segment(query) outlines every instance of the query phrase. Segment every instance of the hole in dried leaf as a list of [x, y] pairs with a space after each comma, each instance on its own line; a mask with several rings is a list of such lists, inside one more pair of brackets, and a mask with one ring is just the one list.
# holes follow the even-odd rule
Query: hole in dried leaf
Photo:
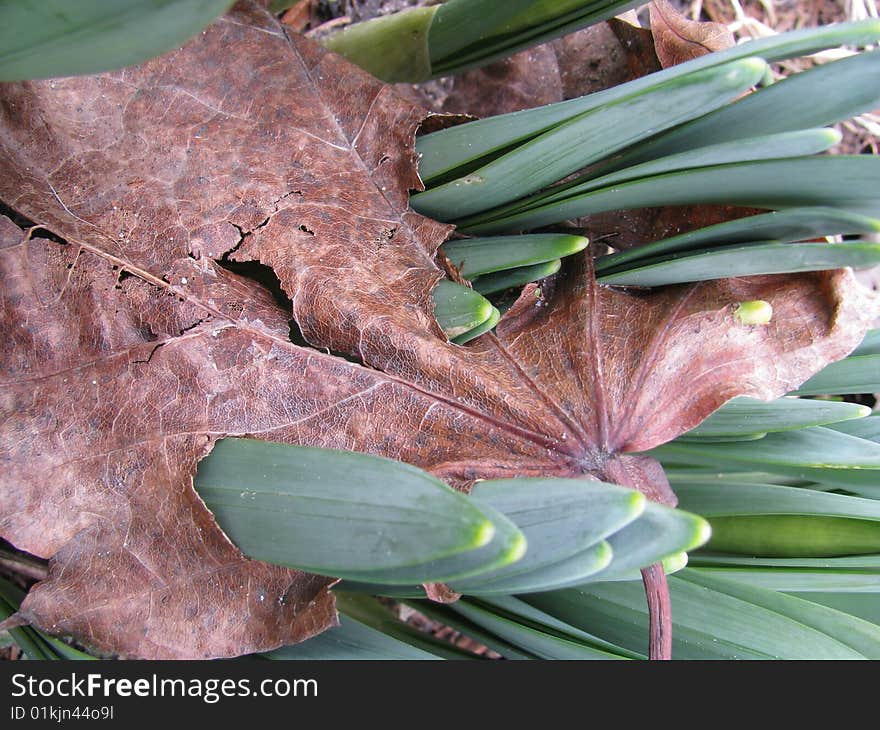
[[258, 284], [269, 292], [276, 304], [286, 312], [290, 312], [292, 308], [292, 302], [283, 289], [280, 281], [272, 268], [258, 261], [233, 261], [225, 258], [221, 260], [215, 259], [216, 263], [221, 267], [237, 275], [248, 279]]
[[[69, 245], [67, 241], [53, 232], [41, 226], [34, 221], [21, 214], [0, 200], [0, 214], [7, 217], [20, 228], [24, 231], [31, 229], [36, 229], [35, 234], [42, 238], [50, 240], [63, 245]], [[67, 267], [72, 269], [72, 266]]]
[[[237, 275], [248, 279], [258, 284], [268, 291], [277, 305], [287, 313], [292, 312], [292, 302], [283, 289], [280, 281], [272, 268], [257, 261], [247, 261], [241, 262], [228, 260], [225, 256], [223, 260], [215, 260], [219, 266]], [[304, 347], [311, 347], [304, 337], [299, 327], [293, 318], [289, 318], [289, 337], [292, 343]]]

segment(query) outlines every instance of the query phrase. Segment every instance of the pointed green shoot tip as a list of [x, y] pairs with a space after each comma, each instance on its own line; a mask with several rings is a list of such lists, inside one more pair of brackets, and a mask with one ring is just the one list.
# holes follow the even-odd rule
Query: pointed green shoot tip
[[519, 532], [512, 542], [510, 547], [506, 554], [506, 560], [505, 565], [513, 564], [521, 559], [525, 556], [528, 547], [525, 535], [521, 532]]
[[474, 540], [473, 547], [476, 548], [482, 547], [490, 543], [496, 534], [496, 529], [494, 523], [487, 518], [477, 525], [474, 535]]
[[772, 305], [768, 302], [763, 300], [753, 300], [740, 303], [734, 313], [734, 316], [744, 325], [750, 326], [759, 325], [766, 325], [771, 321], [773, 313]]
[[742, 79], [753, 79], [755, 85], [763, 78], [769, 69], [769, 65], [763, 58], [757, 57], [750, 57], [737, 61], [731, 62], [729, 67], [728, 76], [732, 84], [736, 84]]
[[679, 552], [667, 557], [662, 560], [663, 569], [666, 574], [676, 573], [686, 567], [688, 563], [688, 552]]
[[699, 516], [691, 514], [690, 516], [694, 519], [694, 531], [692, 537], [692, 541], [688, 544], [684, 546], [682, 552], [686, 553], [694, 550], [708, 543], [712, 535], [712, 529], [709, 521]]

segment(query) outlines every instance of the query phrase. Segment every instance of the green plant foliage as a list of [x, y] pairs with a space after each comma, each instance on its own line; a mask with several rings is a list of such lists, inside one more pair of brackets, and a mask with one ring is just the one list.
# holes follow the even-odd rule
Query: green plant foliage
[[[569, 479], [523, 479], [482, 481], [468, 498], [427, 474], [407, 464], [359, 453], [301, 447], [244, 439], [223, 439], [200, 465], [193, 485], [229, 537], [250, 557], [345, 579], [345, 589], [406, 596], [423, 596], [419, 583], [450, 582], [454, 589], [471, 593], [504, 593], [523, 590], [547, 590], [605, 572], [619, 563], [620, 571], [627, 572], [699, 546], [708, 538], [708, 526], [701, 517], [646, 502], [643, 496], [632, 490], [598, 482]], [[363, 487], [382, 483], [382, 490]]]
[[530, 622], [501, 610], [489, 603], [470, 599], [463, 599], [452, 605], [452, 610], [476, 624], [482, 628], [522, 649], [528, 651], [538, 658], [549, 659], [582, 660], [613, 660], [633, 658], [627, 651], [614, 651], [608, 644], [572, 627], [569, 632], [549, 630], [544, 626]]
[[2, 3], [3, 22], [0, 26], [0, 81], [48, 78], [101, 72], [139, 63], [178, 47], [227, 10], [232, 4], [232, 0], [75, 0], [8, 0]]
[[825, 270], [849, 267], [862, 269], [880, 265], [880, 244], [861, 242], [849, 242], [831, 245], [824, 243], [770, 243], [723, 247], [672, 255], [663, 258], [643, 260], [631, 267], [598, 276], [600, 282], [614, 285], [651, 287], [672, 284], [732, 277]]
[[[491, 543], [497, 527], [475, 503], [419, 469], [386, 459], [350, 452], [289, 446], [247, 439], [223, 439], [199, 466], [194, 485], [225, 531], [240, 548], [253, 557], [329, 575], [357, 578], [364, 574], [377, 581], [392, 580], [401, 569], [463, 553]], [[366, 487], [382, 484], [382, 490]]]
[[478, 277], [473, 282], [474, 289], [486, 296], [509, 289], [519, 287], [525, 284], [539, 280], [557, 273], [561, 267], [561, 259], [556, 259], [540, 264], [536, 264], [531, 266], [519, 267]]
[[674, 511], [649, 501], [641, 518], [607, 539], [617, 559], [605, 570], [591, 577], [590, 582], [613, 581], [638, 581], [639, 569], [668, 558], [674, 558], [679, 561], [681, 552], [688, 552], [705, 543], [711, 534], [710, 526], [701, 519], [687, 518], [688, 512]]
[[745, 96], [734, 103], [640, 144], [609, 164], [616, 169], [706, 146], [747, 140], [752, 137], [784, 133], [832, 124], [873, 109], [880, 105], [880, 92], [875, 81], [880, 69], [880, 53], [867, 52], [815, 67], [801, 73], [794, 74], [755, 93]]
[[421, 632], [397, 619], [373, 597], [337, 593], [337, 605], [340, 611], [340, 626], [324, 632], [302, 643], [284, 647], [261, 655], [267, 659], [280, 660], [405, 660], [474, 659], [473, 655]]
[[490, 302], [477, 292], [469, 288], [448, 280], [441, 280], [434, 291], [433, 298], [435, 307], [434, 312], [436, 320], [447, 336], [452, 339], [466, 335], [494, 317], [494, 308]]
[[[443, 3], [404, 9], [396, 13], [377, 17], [325, 34], [320, 40], [325, 46], [342, 55], [384, 81], [414, 83], [484, 65], [494, 60], [609, 18], [638, 4], [633, 0], [513, 0], [501, 4], [495, 0], [447, 0]], [[290, 0], [278, 0], [278, 6], [290, 4]]]
[[852, 419], [862, 419], [870, 414], [870, 408], [852, 403], [812, 400], [789, 397], [767, 402], [741, 396], [729, 401], [698, 426], [678, 439], [685, 440], [729, 438], [764, 435], [769, 432], [790, 431], [808, 427], [840, 423]]
[[328, 630], [302, 643], [288, 646], [263, 655], [266, 659], [283, 660], [433, 660], [441, 658], [436, 656], [350, 618], [342, 614], [340, 626]]
[[880, 392], [880, 355], [876, 354], [851, 356], [828, 366], [815, 376], [807, 381], [793, 393], [799, 395], [836, 395]]
[[[522, 144], [510, 152], [464, 176], [412, 196], [409, 204], [418, 212], [442, 220], [463, 219], [467, 229], [476, 229], [476, 224], [467, 217], [514, 201], [551, 184], [661, 129], [670, 127], [722, 106], [755, 84], [764, 74], [767, 65], [761, 60], [753, 58], [699, 71], [671, 81], [660, 81], [644, 90], [637, 90], [615, 101], [583, 113]], [[512, 228], [504, 225], [498, 228], [501, 233]], [[526, 224], [519, 229], [537, 227]], [[542, 160], [536, 167], [535, 160]]]
[[561, 234], [528, 234], [530, 235], [459, 239], [445, 243], [442, 248], [445, 254], [465, 278], [472, 279], [491, 273], [549, 262], [579, 252], [587, 247], [589, 241], [581, 236]]
[[[648, 503], [639, 515], [613, 527], [600, 527], [609, 514], [579, 514], [577, 484], [547, 480], [536, 499], [525, 480], [480, 483], [471, 497], [485, 510], [493, 508], [516, 524], [530, 546], [522, 560], [451, 582], [466, 598], [446, 608], [418, 599], [425, 593], [416, 587], [344, 582], [349, 589], [401, 596], [417, 609], [467, 633], [509, 658], [642, 658], [646, 655], [647, 613], [638, 568], [662, 560], [672, 591], [676, 658], [876, 658], [880, 653], [880, 611], [864, 598], [880, 591], [879, 428], [867, 407], [839, 401], [787, 397], [768, 403], [742, 398], [731, 401], [693, 431], [651, 452], [662, 459], [685, 512]], [[862, 45], [880, 39], [880, 23], [872, 21], [786, 34], [738, 46], [584, 98], [456, 127], [419, 138], [420, 173], [429, 187], [412, 201], [424, 213], [459, 224], [462, 232], [490, 237], [447, 242], [443, 250], [479, 293], [487, 296], [554, 274], [564, 257], [578, 251], [553, 234], [496, 235], [550, 225], [593, 213], [645, 207], [707, 203], [764, 208], [772, 211], [689, 232], [598, 259], [599, 281], [611, 285], [652, 286], [725, 277], [876, 265], [880, 260], [878, 244], [851, 241], [830, 245], [810, 241], [823, 236], [880, 232], [880, 211], [874, 191], [880, 170], [871, 156], [816, 156], [838, 141], [837, 133], [822, 127], [875, 107], [880, 100], [875, 80], [880, 54], [865, 53], [814, 68], [736, 100], [725, 73], [735, 68], [742, 84], [752, 84], [764, 64], [842, 44]], [[878, 391], [880, 336], [873, 332], [850, 358], [826, 368], [793, 395], [839, 395]], [[679, 104], [690, 104], [688, 119], [672, 104], [654, 111], [652, 132], [640, 127], [639, 107], [676, 92]], [[471, 338], [494, 327], [472, 297], [470, 320], [483, 320], [455, 338]], [[745, 324], [760, 326], [773, 317], [770, 311], [743, 315]], [[706, 516], [715, 530], [708, 546], [709, 526], [689, 513]]]
[[496, 234], [539, 227], [574, 218], [610, 211], [674, 205], [718, 204], [771, 209], [824, 205], [871, 217], [880, 216], [880, 203], [874, 193], [873, 185], [880, 173], [880, 159], [867, 155], [839, 155], [747, 162], [693, 169], [669, 173], [568, 197], [545, 205], [539, 199], [533, 209], [524, 203], [522, 212], [497, 216], [491, 211], [458, 221], [463, 232], [477, 234]]
[[478, 504], [486, 504], [504, 513], [522, 530], [530, 547], [523, 559], [512, 565], [462, 581], [455, 581], [450, 585], [456, 591], [466, 593], [515, 592], [531, 588], [529, 576], [578, 556], [577, 575], [585, 576], [599, 571], [611, 562], [612, 552], [604, 539], [639, 517], [645, 507], [645, 499], [639, 493], [597, 482], [572, 479], [516, 479], [479, 482], [470, 495]]
[[812, 427], [793, 431], [772, 433], [757, 441], [720, 443], [706, 443], [698, 441], [674, 441], [654, 449], [651, 453], [663, 462], [686, 463], [710, 466], [718, 470], [763, 470], [846, 489], [863, 495], [880, 497], [880, 445], [824, 427]]
[[[14, 643], [21, 649], [27, 659], [34, 660], [91, 660], [95, 658], [88, 654], [72, 647], [60, 640], [28, 626], [9, 630], [9, 634]], [[24, 592], [4, 578], [0, 576], [0, 620], [4, 620], [14, 614], [18, 609], [24, 597]]]
[[[673, 611], [673, 656], [682, 659], [871, 659], [880, 657], [880, 627], [852, 616], [803, 599], [733, 581], [689, 568], [669, 578]], [[526, 602], [563, 621], [633, 651], [644, 652], [647, 632], [647, 615], [642, 586], [634, 582], [597, 584], [525, 597]]]
[[[417, 142], [417, 149], [421, 156], [419, 167], [420, 175], [427, 184], [434, 185], [439, 180], [469, 173], [485, 161], [520, 143], [533, 138], [577, 116], [617, 102], [626, 96], [644, 91], [657, 84], [675, 80], [696, 71], [750, 57], [760, 57], [770, 63], [806, 55], [842, 45], [863, 46], [875, 43], [880, 39], [880, 21], [872, 19], [866, 21], [798, 30], [747, 42], [719, 52], [708, 54], [631, 82], [589, 95], [560, 103], [494, 117], [424, 135]], [[803, 125], [811, 128], [816, 123]]]
[[763, 241], [781, 243], [809, 240], [824, 236], [880, 232], [880, 220], [832, 208], [793, 208], [736, 219], [675, 236], [599, 258], [596, 262], [596, 271], [600, 274], [626, 268], [635, 262], [663, 257], [670, 254], [735, 244], [746, 244]]
[[876, 443], [880, 443], [880, 416], [875, 415], [867, 418], [861, 419], [856, 422], [844, 422], [832, 424], [829, 427], [835, 430]]
[[880, 501], [776, 485], [699, 482], [692, 482], [674, 486], [681, 503], [709, 519], [712, 526], [712, 538], [706, 548], [710, 552], [769, 557], [830, 557], [880, 552]]

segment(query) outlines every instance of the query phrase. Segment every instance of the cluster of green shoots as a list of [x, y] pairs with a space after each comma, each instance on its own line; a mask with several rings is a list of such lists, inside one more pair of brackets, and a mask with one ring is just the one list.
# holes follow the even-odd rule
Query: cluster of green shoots
[[610, 18], [641, 3], [636, 0], [461, 0], [447, 0], [440, 4], [414, 7], [336, 30], [320, 40], [325, 46], [354, 62], [380, 79], [390, 82], [418, 82], [485, 65], [493, 61]]
[[586, 247], [586, 239], [556, 230], [568, 221], [606, 212], [662, 206], [727, 205], [768, 211], [610, 253], [595, 260], [599, 282], [618, 286], [649, 287], [726, 277], [876, 266], [880, 261], [880, 245], [855, 239], [828, 245], [817, 238], [878, 232], [880, 161], [872, 155], [821, 155], [841, 139], [830, 125], [880, 106], [880, 53], [862, 52], [751, 90], [767, 78], [767, 63], [809, 54], [837, 44], [865, 45], [876, 40], [877, 23], [871, 22], [796, 32], [742, 44], [595, 94], [552, 105], [496, 117], [425, 135], [418, 140], [420, 174], [427, 188], [410, 201], [419, 213], [456, 224], [460, 238], [444, 245], [445, 253], [472, 284], [470, 291], [447, 282], [435, 294], [438, 320], [460, 344], [492, 328], [499, 317], [492, 297], [505, 289], [547, 276], [559, 268], [561, 259]]

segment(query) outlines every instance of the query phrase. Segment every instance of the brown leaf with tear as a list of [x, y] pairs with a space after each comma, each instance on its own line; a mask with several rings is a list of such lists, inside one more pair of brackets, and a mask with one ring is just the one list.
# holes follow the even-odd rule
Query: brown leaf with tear
[[657, 56], [664, 68], [690, 60], [714, 51], [718, 51], [735, 45], [735, 38], [724, 23], [696, 21], [683, 16], [668, 0], [654, 0], [650, 6], [650, 24]]
[[[0, 533], [20, 548], [52, 559], [50, 577], [30, 591], [20, 613], [32, 623], [105, 652], [138, 657], [233, 656], [301, 640], [333, 624], [335, 616], [328, 580], [247, 560], [228, 541], [192, 489], [192, 474], [217, 439], [230, 435], [365, 451], [407, 461], [463, 487], [478, 478], [549, 475], [598, 477], [638, 487], [657, 499], [673, 499], [657, 462], [624, 454], [661, 444], [695, 425], [726, 400], [741, 393], [766, 398], [780, 395], [855, 347], [865, 330], [863, 304], [848, 272], [716, 282], [652, 291], [622, 291], [596, 285], [587, 256], [574, 257], [552, 281], [528, 288], [497, 330], [463, 347], [447, 342], [433, 318], [431, 292], [441, 274], [432, 257], [450, 229], [407, 209], [408, 190], [418, 187], [412, 141], [424, 112], [306, 39], [285, 36], [273, 18], [257, 6], [243, 3], [180, 51], [129, 70], [91, 77], [5, 85], [0, 90], [0, 199], [50, 232], [30, 235], [6, 218], [0, 224], [2, 407]], [[765, 327], [743, 327], [732, 315], [738, 301], [770, 300], [775, 318]], [[229, 270], [231, 262], [255, 262], [274, 271], [286, 296]], [[289, 332], [291, 311], [307, 344]]]

